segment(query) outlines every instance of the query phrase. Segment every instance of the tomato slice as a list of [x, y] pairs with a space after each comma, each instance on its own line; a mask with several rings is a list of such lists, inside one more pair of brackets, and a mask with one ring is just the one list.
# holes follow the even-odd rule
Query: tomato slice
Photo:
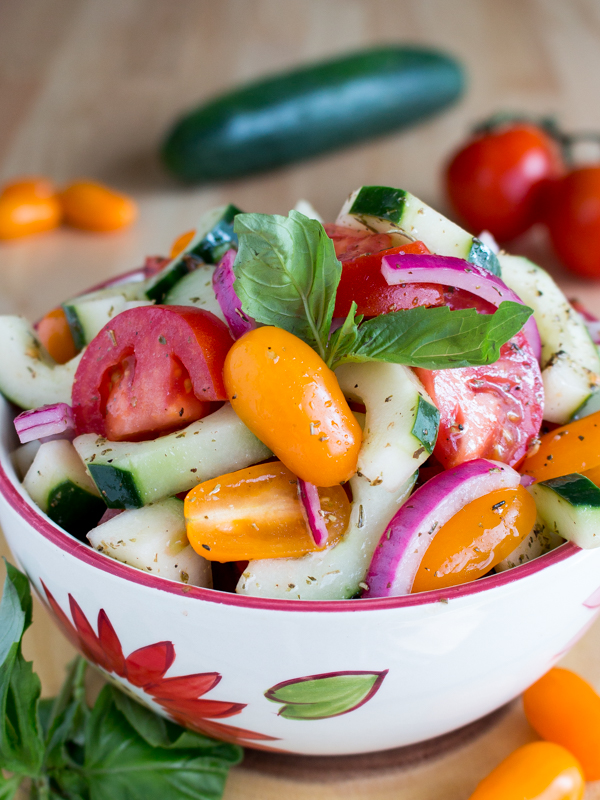
[[543, 386], [539, 366], [524, 334], [520, 332], [502, 347], [499, 360], [487, 366], [430, 371], [418, 368], [416, 372], [440, 412], [440, 428], [434, 454], [447, 470], [463, 462], [477, 458], [490, 458], [514, 466], [523, 459], [529, 446], [539, 433], [543, 414]]
[[210, 413], [213, 401], [226, 400], [222, 374], [225, 357], [233, 341], [225, 324], [209, 312], [192, 307], [174, 306], [146, 306], [128, 310], [118, 315], [105, 326], [86, 349], [75, 376], [72, 399], [78, 433], [94, 432], [115, 441], [152, 438], [180, 428]]
[[392, 235], [386, 234], [380, 234], [365, 230], [364, 231], [337, 225], [333, 223], [326, 223], [324, 227], [327, 234], [333, 241], [337, 257], [342, 261], [350, 260], [364, 254], [370, 254], [391, 248], [393, 243]]

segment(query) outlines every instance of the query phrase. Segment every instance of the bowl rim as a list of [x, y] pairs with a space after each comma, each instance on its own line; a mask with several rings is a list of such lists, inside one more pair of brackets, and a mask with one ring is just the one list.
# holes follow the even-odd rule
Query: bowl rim
[[561, 562], [580, 552], [580, 548], [569, 541], [554, 550], [517, 567], [489, 577], [454, 587], [401, 596], [352, 600], [309, 600], [254, 597], [183, 584], [152, 575], [117, 561], [82, 543], [55, 524], [25, 496], [23, 488], [17, 487], [4, 468], [3, 458], [10, 457], [7, 448], [4, 454], [0, 454], [0, 493], [17, 514], [41, 536], [75, 558], [116, 577], [150, 588], [196, 600], [224, 605], [272, 611], [323, 612], [354, 612], [384, 610], [428, 605], [434, 603], [446, 603], [450, 600], [474, 595], [521, 581], [545, 568]]

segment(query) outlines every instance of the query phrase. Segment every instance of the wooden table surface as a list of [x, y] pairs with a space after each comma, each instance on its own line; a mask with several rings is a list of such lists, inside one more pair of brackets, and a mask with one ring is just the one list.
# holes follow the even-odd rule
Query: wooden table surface
[[[310, 200], [326, 219], [333, 219], [347, 193], [363, 183], [403, 186], [441, 209], [447, 209], [440, 185], [441, 165], [471, 124], [500, 109], [556, 115], [567, 129], [600, 129], [600, 2], [596, 0], [287, 0], [177, 0], [0, 0], [0, 181], [24, 174], [45, 174], [59, 183], [87, 175], [132, 193], [140, 205], [140, 219], [132, 230], [108, 235], [94, 235], [65, 230], [0, 246], [0, 313], [21, 313], [33, 320], [60, 301], [109, 276], [139, 265], [146, 254], [166, 253], [174, 237], [193, 226], [200, 212], [228, 200], [247, 210], [286, 214], [300, 196]], [[259, 177], [206, 187], [182, 188], [163, 174], [156, 158], [157, 142], [175, 115], [192, 104], [243, 80], [376, 42], [418, 41], [447, 49], [462, 59], [470, 76], [467, 98], [446, 114], [413, 130]], [[497, 725], [469, 746], [418, 767], [345, 780], [298, 782], [237, 768], [229, 781], [225, 800], [320, 798], [430, 800], [464, 800], [477, 781], [509, 751], [533, 736], [517, 703]], [[55, 693], [72, 652], [38, 604], [24, 650], [34, 659], [47, 694]], [[514, 243], [513, 251], [528, 253], [553, 272], [569, 291], [600, 312], [600, 288], [567, 277], [549, 253], [542, 233], [536, 232]], [[600, 688], [600, 627], [598, 623], [565, 660]], [[589, 787], [587, 798], [600, 798], [600, 787]]]

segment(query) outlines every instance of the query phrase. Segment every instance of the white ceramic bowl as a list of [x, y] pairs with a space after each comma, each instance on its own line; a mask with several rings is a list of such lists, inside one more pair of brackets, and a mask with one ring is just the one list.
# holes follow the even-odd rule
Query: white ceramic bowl
[[61, 530], [30, 502], [16, 477], [8, 454], [15, 444], [10, 406], [0, 399], [0, 521], [15, 559], [75, 646], [150, 707], [196, 729], [246, 746], [305, 754], [351, 754], [407, 745], [446, 733], [491, 712], [513, 698], [546, 671], [588, 629], [600, 607], [600, 550], [582, 551], [570, 543], [517, 569], [453, 589], [394, 598], [326, 602], [262, 600], [169, 582], [121, 564], [85, 546]]

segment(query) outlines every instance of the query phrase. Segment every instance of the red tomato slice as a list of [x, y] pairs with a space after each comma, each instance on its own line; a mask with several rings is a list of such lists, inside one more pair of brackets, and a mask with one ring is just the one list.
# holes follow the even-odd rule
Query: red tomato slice
[[501, 348], [499, 361], [487, 366], [430, 371], [418, 368], [416, 372], [440, 412], [440, 427], [434, 455], [447, 470], [465, 461], [480, 458], [490, 458], [514, 466], [523, 459], [531, 442], [540, 432], [543, 413], [543, 386], [539, 366], [524, 335], [521, 331]]
[[180, 428], [210, 413], [213, 401], [227, 400], [222, 374], [225, 357], [233, 341], [225, 324], [209, 312], [192, 307], [176, 306], [145, 306], [124, 311], [109, 322], [88, 346], [76, 372], [72, 400], [78, 434], [90, 432], [106, 436], [114, 441], [152, 438]]
[[393, 241], [391, 236], [387, 234], [377, 234], [367, 230], [363, 231], [327, 222], [324, 227], [327, 234], [333, 241], [337, 257], [342, 261], [349, 260], [365, 254], [374, 253], [391, 248]]

